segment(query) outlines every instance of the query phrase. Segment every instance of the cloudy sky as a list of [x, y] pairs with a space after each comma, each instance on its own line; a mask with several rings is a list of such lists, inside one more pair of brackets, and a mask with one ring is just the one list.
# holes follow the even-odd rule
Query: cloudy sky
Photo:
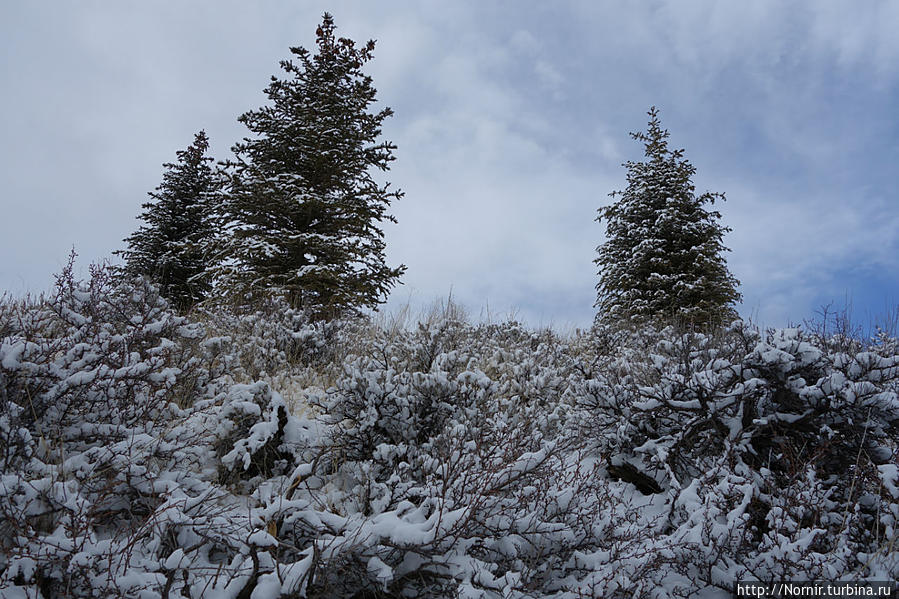
[[771, 326], [801, 321], [829, 302], [851, 302], [859, 319], [886, 312], [899, 301], [899, 201], [896, 166], [899, 162], [899, 2], [754, 1], [414, 2], [170, 2], [140, 1], [21, 2], [0, 0], [2, 71], [0, 159], [0, 289], [16, 294], [46, 289], [73, 245], [82, 265], [108, 257], [136, 227], [141, 204], [160, 181], [162, 170], [202, 127], [210, 135], [214, 157], [225, 159], [233, 142], [246, 135], [236, 116], [265, 102], [262, 90], [292, 45], [314, 46], [314, 31], [323, 11], [334, 13], [339, 35], [378, 42], [370, 69], [382, 103], [395, 109], [384, 134], [400, 148], [389, 179], [407, 194], [393, 209], [400, 223], [386, 228], [390, 262], [409, 266], [388, 306], [422, 306], [451, 293], [476, 315], [488, 310], [494, 319], [513, 313], [535, 325], [586, 326], [592, 318], [596, 276], [593, 260], [603, 229], [593, 218], [609, 192], [624, 187], [623, 160], [640, 159], [642, 148], [627, 135], [645, 126], [647, 108], [657, 104], [672, 141], [697, 168], [696, 188], [727, 193], [722, 219], [734, 231], [727, 236], [729, 267], [742, 282], [743, 314]]

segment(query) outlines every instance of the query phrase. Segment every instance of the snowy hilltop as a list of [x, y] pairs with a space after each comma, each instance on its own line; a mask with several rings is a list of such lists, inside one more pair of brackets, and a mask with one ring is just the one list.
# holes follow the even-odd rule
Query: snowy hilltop
[[76, 281], [68, 267], [49, 297], [4, 301], [0, 309], [0, 594], [4, 597], [255, 597], [657, 597], [728, 596], [737, 580], [894, 580], [899, 578], [899, 553], [895, 549], [899, 511], [899, 344], [887, 334], [868, 341], [799, 328], [761, 332], [741, 322], [702, 332], [646, 324], [639, 328], [600, 326], [567, 337], [514, 323], [470, 325], [447, 310], [412, 326], [360, 318], [323, 321], [274, 301], [243, 311], [205, 308], [181, 317], [141, 278], [127, 283], [96, 267], [88, 281]]

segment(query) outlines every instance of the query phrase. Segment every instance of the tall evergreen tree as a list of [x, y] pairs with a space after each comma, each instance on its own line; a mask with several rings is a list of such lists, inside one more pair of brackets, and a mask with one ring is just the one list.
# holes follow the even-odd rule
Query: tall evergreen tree
[[207, 256], [203, 249], [212, 234], [210, 203], [217, 186], [211, 163], [213, 159], [206, 155], [209, 143], [205, 132], [201, 130], [188, 148], [177, 152], [177, 163], [165, 163], [162, 184], [148, 195], [153, 200], [142, 205], [144, 211], [139, 217], [145, 224], [125, 240], [128, 249], [117, 252], [126, 261], [123, 270], [126, 274], [147, 276], [159, 286], [161, 294], [180, 310], [186, 310], [205, 298], [211, 287], [207, 274]]
[[316, 33], [318, 50], [315, 56], [302, 47], [291, 48], [294, 59], [280, 62], [287, 79], [273, 78], [265, 91], [271, 103], [238, 118], [254, 134], [234, 146], [235, 159], [227, 164], [230, 175], [225, 202], [223, 262], [219, 271], [222, 287], [239, 301], [271, 293], [282, 295], [294, 304], [305, 306], [321, 317], [366, 307], [378, 307], [406, 267], [387, 267], [381, 222], [396, 220], [386, 212], [392, 200], [402, 198], [402, 193], [376, 181], [373, 172], [388, 170], [396, 145], [380, 139], [382, 121], [393, 114], [391, 108], [370, 111], [377, 95], [371, 79], [361, 69], [372, 57], [374, 40], [359, 48], [352, 40], [335, 37], [334, 19], [326, 13]]
[[606, 242], [599, 246], [595, 263], [600, 267], [597, 300], [598, 320], [608, 322], [648, 317], [676, 318], [699, 324], [716, 323], [735, 316], [734, 304], [741, 300], [737, 281], [728, 270], [722, 253], [729, 250], [722, 243], [723, 237], [730, 229], [720, 224], [721, 213], [705, 208], [718, 200], [724, 201], [724, 194], [707, 192], [697, 196], [691, 179], [697, 169], [683, 157], [683, 150], [670, 150], [667, 141], [669, 133], [661, 127], [657, 108], [653, 107], [648, 112], [650, 118], [646, 132], [631, 133], [632, 138], [645, 144], [645, 160], [641, 162], [626, 161], [627, 187], [623, 192], [612, 192], [614, 203], [599, 210], [598, 220], [606, 223]]

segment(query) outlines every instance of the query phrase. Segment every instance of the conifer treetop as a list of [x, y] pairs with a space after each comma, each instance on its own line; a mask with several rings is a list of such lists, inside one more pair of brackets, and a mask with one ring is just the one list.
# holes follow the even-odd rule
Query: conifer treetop
[[646, 131], [631, 133], [633, 139], [643, 142], [645, 160], [625, 162], [627, 186], [625, 190], [611, 192], [614, 203], [599, 209], [598, 220], [606, 223], [606, 241], [597, 248], [598, 256], [594, 261], [600, 269], [596, 307], [600, 309], [596, 319], [607, 323], [649, 318], [672, 318], [698, 324], [721, 322], [737, 316], [733, 306], [742, 299], [737, 289], [739, 283], [728, 270], [722, 253], [730, 250], [723, 245], [723, 236], [731, 230], [720, 223], [721, 213], [705, 207], [725, 198], [724, 193], [708, 192], [697, 195], [692, 179], [697, 169], [684, 157], [684, 149], [671, 150], [668, 144], [669, 132], [661, 126], [658, 109], [653, 107], [648, 111], [649, 120]]
[[317, 53], [298, 46], [290, 49], [292, 57], [279, 63], [286, 77], [273, 76], [265, 92], [271, 102], [238, 118], [253, 134], [233, 146], [234, 159], [225, 165], [229, 175], [224, 202], [222, 267], [218, 271], [219, 287], [241, 302], [262, 294], [283, 296], [293, 305], [309, 307], [314, 313], [327, 317], [365, 307], [376, 308], [398, 281], [405, 267], [387, 267], [381, 222], [396, 222], [388, 210], [392, 201], [402, 197], [402, 192], [376, 180], [373, 173], [388, 170], [396, 145], [381, 139], [383, 120], [394, 114], [390, 108], [372, 109], [377, 96], [371, 78], [361, 70], [373, 56], [374, 40], [359, 46], [352, 40], [336, 36], [333, 18], [326, 13], [316, 31]]
[[208, 260], [206, 244], [213, 231], [211, 219], [211, 199], [218, 185], [211, 165], [213, 158], [207, 156], [209, 141], [205, 131], [200, 130], [187, 148], [178, 151], [176, 163], [163, 163], [164, 171], [161, 184], [149, 194], [151, 200], [142, 204], [143, 212], [137, 217], [145, 223], [134, 233], [124, 240], [128, 245], [127, 249], [117, 252], [126, 262], [122, 270], [125, 274], [145, 276], [159, 286], [161, 295], [182, 310], [186, 310], [205, 298], [210, 288], [207, 272]]

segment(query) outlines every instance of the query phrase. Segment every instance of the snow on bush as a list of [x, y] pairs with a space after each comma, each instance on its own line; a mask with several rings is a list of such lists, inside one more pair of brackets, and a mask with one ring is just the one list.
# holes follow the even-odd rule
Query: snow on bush
[[714, 336], [690, 332], [643, 330], [612, 355], [604, 356], [581, 398], [593, 433], [608, 456], [609, 471], [670, 496], [672, 538], [694, 545], [687, 574], [691, 579], [722, 587], [736, 578], [784, 579], [895, 578], [899, 563], [895, 551], [897, 505], [888, 478], [897, 460], [899, 433], [899, 356], [890, 351], [811, 336], [798, 329], [770, 331], [765, 336], [740, 322]]
[[261, 302], [249, 309], [218, 305], [201, 308], [194, 314], [213, 334], [205, 340], [205, 345], [220, 358], [223, 373], [228, 381], [248, 384], [258, 381], [265, 381], [285, 398], [288, 408], [295, 412], [303, 412], [307, 407], [303, 400], [306, 387], [327, 388], [332, 382], [346, 349], [345, 342], [361, 332], [361, 323], [352, 321], [326, 321], [310, 318], [307, 313], [289, 306], [281, 299], [274, 297]]
[[896, 538], [899, 521], [899, 362], [896, 341], [882, 335], [871, 343], [791, 329], [761, 333], [740, 322], [714, 334], [668, 328], [635, 330], [600, 328], [568, 338], [514, 324], [470, 325], [450, 313], [410, 328], [379, 326], [363, 320], [321, 323], [276, 302], [244, 314], [213, 307], [188, 319], [173, 312], [147, 282], [112, 279], [106, 269], [94, 268], [88, 282], [76, 281], [69, 265], [49, 297], [0, 304], [0, 592], [5, 597], [449, 597], [687, 597], [698, 592], [729, 594], [736, 579], [894, 579], [899, 577]]

